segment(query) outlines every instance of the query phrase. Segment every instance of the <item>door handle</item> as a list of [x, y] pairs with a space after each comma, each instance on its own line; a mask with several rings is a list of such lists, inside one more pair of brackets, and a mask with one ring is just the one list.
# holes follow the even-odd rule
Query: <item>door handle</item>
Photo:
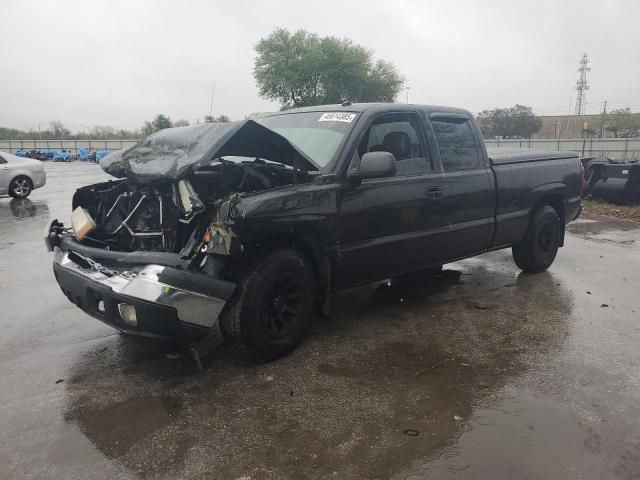
[[435, 186], [431, 186], [426, 188], [426, 196], [427, 200], [432, 201], [438, 201], [442, 199], [443, 195], [443, 191], [441, 187]]

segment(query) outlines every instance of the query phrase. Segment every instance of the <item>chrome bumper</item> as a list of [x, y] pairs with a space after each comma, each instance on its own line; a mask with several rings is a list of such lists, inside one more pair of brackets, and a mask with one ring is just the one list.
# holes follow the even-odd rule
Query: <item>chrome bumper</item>
[[[223, 281], [206, 278], [201, 274], [190, 273], [159, 265], [146, 265], [137, 271], [114, 271], [86, 257], [55, 247], [54, 260], [54, 271], [61, 269], [86, 283], [88, 291], [92, 285], [104, 293], [104, 288], [108, 289], [107, 295], [125, 303], [130, 299], [175, 309], [178, 321], [209, 329], [216, 325], [220, 314], [233, 290], [233, 285]], [[208, 294], [194, 291], [167, 279], [176, 276], [186, 277], [194, 288], [199, 289], [204, 281], [216, 281], [224, 287], [220, 295]], [[98, 317], [99, 312], [87, 312], [118, 328], [123, 329], [108, 319]], [[70, 258], [70, 254], [78, 256], [88, 267], [83, 267]], [[58, 274], [55, 274], [59, 284], [67, 294], [66, 287]], [[80, 300], [79, 307], [87, 303]]]

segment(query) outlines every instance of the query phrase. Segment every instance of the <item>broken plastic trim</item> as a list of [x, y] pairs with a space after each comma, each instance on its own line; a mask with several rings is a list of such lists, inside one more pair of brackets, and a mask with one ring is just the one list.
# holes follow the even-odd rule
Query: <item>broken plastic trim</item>
[[184, 219], [179, 220], [187, 223], [198, 213], [204, 210], [204, 205], [188, 180], [183, 179], [178, 182], [178, 194], [184, 215]]

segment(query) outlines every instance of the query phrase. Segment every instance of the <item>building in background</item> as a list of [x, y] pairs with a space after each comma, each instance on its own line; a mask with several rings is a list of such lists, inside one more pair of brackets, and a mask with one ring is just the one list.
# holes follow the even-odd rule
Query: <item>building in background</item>
[[[556, 116], [538, 116], [542, 121], [542, 125], [539, 131], [532, 138], [549, 139], [554, 139], [559, 138], [563, 139], [570, 138], [596, 137], [605, 138], [614, 138], [615, 136], [613, 132], [603, 128], [603, 122], [602, 115], [560, 115]], [[630, 114], [637, 119], [640, 125], [640, 113]], [[606, 126], [607, 119], [605, 118], [604, 122]]]

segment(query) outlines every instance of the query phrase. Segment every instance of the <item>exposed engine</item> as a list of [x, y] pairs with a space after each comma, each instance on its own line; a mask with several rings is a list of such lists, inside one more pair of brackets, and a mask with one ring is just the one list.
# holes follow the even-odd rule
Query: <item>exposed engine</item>
[[204, 224], [208, 224], [218, 204], [230, 194], [256, 192], [311, 180], [309, 174], [278, 164], [270, 163], [257, 159], [252, 161], [236, 162], [219, 159], [209, 165], [194, 172], [185, 179], [176, 182], [167, 180], [147, 183], [138, 183], [128, 179], [101, 183], [79, 189], [74, 196], [72, 208], [83, 207], [96, 225], [82, 240], [89, 244], [119, 251], [147, 251], [178, 252], [184, 247], [194, 230], [201, 221], [195, 221], [196, 216], [206, 218]]
[[97, 184], [77, 190], [73, 200], [74, 209], [80, 206], [86, 209], [96, 224], [96, 229], [87, 236], [87, 241], [100, 244], [113, 249], [127, 251], [140, 250], [175, 251], [180, 212], [175, 200], [174, 189], [170, 183], [153, 185], [135, 184], [127, 180]]

